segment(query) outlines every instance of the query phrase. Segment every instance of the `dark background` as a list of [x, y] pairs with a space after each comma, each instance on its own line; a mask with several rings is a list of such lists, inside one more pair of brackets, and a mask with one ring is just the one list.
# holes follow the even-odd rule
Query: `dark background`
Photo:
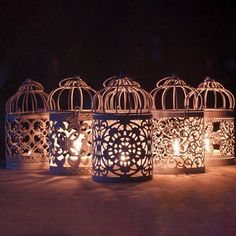
[[99, 89], [106, 78], [121, 72], [125, 73], [140, 83], [145, 89], [150, 91], [159, 79], [174, 73], [195, 87], [208, 75], [222, 83], [235, 94], [236, 90], [236, 31], [235, 20], [236, 6], [228, 1], [206, 1], [202, 3], [198, 1], [108, 1], [50, 1], [12, 1], [0, 1], [0, 93], [1, 131], [0, 148], [1, 158], [4, 158], [4, 120], [6, 100], [15, 93], [22, 82], [29, 77], [43, 84], [47, 93], [55, 88], [60, 80], [66, 77], [78, 74], [95, 89]]

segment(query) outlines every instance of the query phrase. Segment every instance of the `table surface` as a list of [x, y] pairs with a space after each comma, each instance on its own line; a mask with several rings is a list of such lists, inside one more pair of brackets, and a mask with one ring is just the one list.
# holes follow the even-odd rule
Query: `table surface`
[[25, 171], [0, 169], [0, 236], [17, 235], [32, 236], [43, 235], [47, 236], [94, 235], [120, 235], [173, 235], [177, 236], [192, 235], [236, 235], [236, 165], [233, 166], [208, 168], [206, 173], [191, 175], [155, 175], [152, 181], [137, 183], [126, 183], [106, 184], [93, 182], [90, 177], [68, 176], [54, 176], [42, 171]]

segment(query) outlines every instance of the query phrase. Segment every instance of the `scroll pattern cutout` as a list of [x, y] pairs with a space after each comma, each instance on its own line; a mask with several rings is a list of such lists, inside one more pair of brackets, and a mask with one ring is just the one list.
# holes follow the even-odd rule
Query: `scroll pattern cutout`
[[131, 120], [127, 119], [123, 120], [105, 120], [93, 119], [93, 176], [114, 177], [127, 177], [127, 178], [148, 176], [152, 176], [152, 160], [151, 147], [152, 143], [151, 132], [151, 119], [143, 120]]
[[48, 157], [49, 147], [48, 143], [49, 119], [30, 119], [12, 118], [10, 119], [6, 119], [5, 125], [6, 137], [6, 157], [7, 167], [12, 168], [35, 168], [39, 167], [46, 168], [48, 165]]
[[203, 118], [197, 117], [174, 117], [172, 118], [167, 118], [153, 119], [153, 146], [154, 168], [166, 168], [174, 171], [177, 170], [195, 169], [204, 167], [204, 154], [203, 139], [204, 123]]
[[78, 121], [72, 116], [68, 116], [63, 119], [59, 119], [56, 121], [51, 121], [50, 144], [50, 169], [55, 169], [52, 171], [62, 174], [80, 174], [82, 175], [91, 174], [92, 165], [91, 162], [91, 121]]
[[[206, 159], [210, 159], [208, 160], [215, 159], [234, 159], [235, 147], [235, 134], [234, 119], [232, 118], [214, 118], [212, 119], [206, 119], [206, 123], [205, 148]], [[218, 124], [218, 128], [214, 128], [214, 124]]]

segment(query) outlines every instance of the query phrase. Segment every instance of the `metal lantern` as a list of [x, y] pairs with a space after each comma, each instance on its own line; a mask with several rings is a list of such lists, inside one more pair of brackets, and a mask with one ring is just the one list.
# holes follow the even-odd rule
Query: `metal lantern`
[[50, 143], [50, 161], [49, 166], [51, 174], [66, 175], [83, 175], [90, 174], [92, 166], [91, 161], [91, 126], [92, 120], [91, 116], [92, 98], [96, 91], [89, 86], [79, 77], [71, 77], [63, 80], [59, 83], [59, 87], [51, 92], [48, 99], [48, 105], [50, 112], [50, 133], [49, 137]]
[[8, 100], [6, 106], [6, 118], [5, 122], [6, 140], [6, 167], [12, 169], [41, 169], [48, 168], [48, 144], [49, 116], [47, 110], [47, 96], [42, 85], [29, 79], [20, 86], [17, 93]]
[[103, 82], [104, 88], [95, 94], [93, 104], [94, 104], [93, 123], [92, 127], [93, 131], [93, 172], [92, 176], [93, 180], [101, 182], [144, 181], [152, 178], [152, 155], [151, 151], [152, 137], [152, 116], [151, 112], [152, 102], [150, 95], [146, 91], [141, 88], [139, 84], [126, 77], [112, 77]]
[[156, 88], [151, 93], [153, 100], [153, 147], [154, 169], [155, 173], [164, 173], [168, 174], [181, 173], [197, 173], [205, 171], [203, 139], [204, 129], [203, 111], [201, 109], [202, 100], [199, 94], [193, 88], [189, 86], [182, 80], [175, 76], [167, 77], [159, 81]]
[[204, 104], [205, 139], [204, 139], [206, 163], [210, 165], [219, 165], [230, 164], [234, 163], [235, 155], [234, 151], [235, 143], [234, 113], [235, 101], [233, 94], [228, 90], [223, 87], [223, 85], [207, 77], [204, 82], [199, 85], [197, 89], [202, 95]]

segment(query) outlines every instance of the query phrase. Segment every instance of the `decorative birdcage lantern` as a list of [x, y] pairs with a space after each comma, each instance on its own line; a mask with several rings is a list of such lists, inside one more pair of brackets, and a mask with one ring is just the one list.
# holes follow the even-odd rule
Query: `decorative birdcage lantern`
[[233, 164], [235, 160], [235, 154], [234, 150], [235, 146], [235, 138], [234, 115], [235, 99], [232, 93], [228, 90], [223, 87], [223, 85], [218, 82], [207, 77], [204, 82], [199, 85], [197, 89], [202, 95], [203, 99], [204, 111], [205, 133], [204, 141], [205, 151], [206, 164], [211, 165], [218, 165]]
[[150, 94], [141, 88], [139, 84], [126, 77], [112, 77], [103, 82], [104, 88], [95, 94], [93, 102], [94, 108], [92, 130], [93, 128], [93, 172], [92, 176], [93, 180], [100, 182], [115, 182], [138, 181], [144, 181], [152, 178], [152, 169], [153, 169], [151, 148], [152, 140], [152, 116], [151, 112], [152, 102]]
[[91, 128], [92, 118], [91, 114], [92, 108], [92, 98], [96, 91], [89, 86], [79, 77], [71, 77], [63, 80], [59, 83], [59, 87], [51, 92], [48, 99], [48, 105], [50, 112], [50, 133], [49, 138], [50, 144], [49, 165], [50, 173], [61, 175], [84, 175], [91, 174], [92, 165], [91, 160], [92, 156], [91, 149]]
[[6, 108], [5, 130], [6, 132], [6, 167], [12, 169], [43, 169], [48, 168], [48, 151], [49, 147], [48, 143], [49, 117], [47, 110], [47, 100], [48, 94], [45, 93], [43, 86], [39, 83], [28, 79], [19, 87], [18, 92], [7, 101]]
[[205, 171], [203, 139], [204, 129], [203, 111], [201, 109], [202, 100], [199, 94], [193, 88], [189, 86], [182, 80], [175, 76], [167, 77], [159, 81], [156, 88], [151, 93], [153, 100], [153, 149], [154, 171], [156, 173], [170, 174], [183, 173], [199, 173]]

